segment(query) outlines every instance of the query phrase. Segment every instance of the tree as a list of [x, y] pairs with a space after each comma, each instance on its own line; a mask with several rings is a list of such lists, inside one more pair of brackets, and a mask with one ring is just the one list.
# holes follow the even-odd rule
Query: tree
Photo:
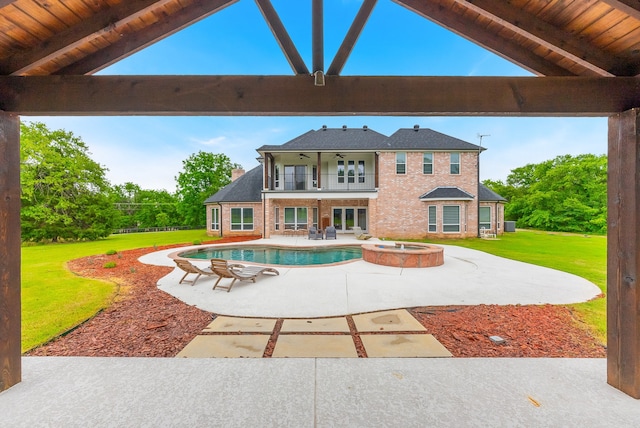
[[181, 226], [184, 222], [182, 218], [177, 211], [177, 205], [178, 199], [176, 195], [171, 194], [165, 190], [146, 190], [131, 182], [128, 182], [122, 185], [117, 185], [112, 188], [111, 193], [111, 199], [120, 213], [120, 220], [118, 224], [118, 228], [145, 228], [175, 226]]
[[217, 154], [200, 151], [182, 162], [184, 169], [177, 177], [178, 212], [183, 216], [187, 225], [195, 227], [206, 225], [206, 215], [203, 201], [231, 182], [231, 171], [242, 166], [231, 162], [225, 154]]
[[529, 164], [523, 167], [514, 169], [509, 175], [506, 183], [490, 181], [484, 183], [509, 201], [505, 210], [505, 218], [517, 221], [519, 227], [528, 227], [553, 231], [606, 233], [607, 197], [606, 189], [607, 179], [607, 159], [605, 155], [582, 154], [574, 157], [565, 155], [537, 164]]
[[117, 214], [107, 195], [109, 184], [105, 177], [106, 169], [89, 157], [88, 149], [84, 142], [69, 132], [62, 130], [51, 131], [43, 123], [21, 124], [21, 216], [23, 240], [39, 241], [46, 240], [57, 241], [61, 239], [72, 240], [86, 239], [93, 240], [108, 236], [112, 231]]

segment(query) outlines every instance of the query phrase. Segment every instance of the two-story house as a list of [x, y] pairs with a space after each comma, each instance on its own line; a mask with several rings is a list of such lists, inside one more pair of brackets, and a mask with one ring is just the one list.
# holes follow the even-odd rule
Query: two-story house
[[273, 235], [290, 233], [313, 226], [322, 229], [332, 225], [341, 233], [349, 233], [352, 227], [356, 226], [376, 237], [403, 238], [448, 237], [477, 237], [481, 229], [499, 234], [503, 232], [504, 198], [479, 183], [479, 158], [482, 147], [431, 130], [417, 127], [401, 129], [388, 137], [369, 128], [323, 128], [312, 130], [282, 145], [266, 145], [257, 149], [262, 164], [242, 175], [243, 171], [235, 171], [231, 183], [206, 200], [208, 233], [215, 236], [260, 235], [267, 238]]

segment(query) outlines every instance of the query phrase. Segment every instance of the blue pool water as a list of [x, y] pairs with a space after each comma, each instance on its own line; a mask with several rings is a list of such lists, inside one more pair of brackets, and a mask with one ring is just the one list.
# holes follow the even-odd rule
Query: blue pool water
[[362, 258], [362, 251], [360, 246], [352, 246], [301, 248], [294, 248], [263, 246], [243, 246], [239, 247], [207, 247], [178, 254], [181, 258], [206, 259], [219, 258], [228, 260], [252, 262], [264, 264], [279, 265], [295, 265], [302, 266], [327, 264]]

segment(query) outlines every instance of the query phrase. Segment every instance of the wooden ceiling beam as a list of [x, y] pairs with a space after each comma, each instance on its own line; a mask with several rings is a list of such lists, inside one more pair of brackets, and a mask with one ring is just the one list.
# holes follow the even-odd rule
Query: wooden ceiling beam
[[365, 0], [358, 12], [347, 34], [328, 69], [327, 70], [327, 75], [339, 75], [356, 43], [378, 0]]
[[142, 31], [125, 35], [117, 42], [59, 70], [54, 74], [92, 74], [162, 39], [171, 35], [192, 24], [213, 14], [238, 1], [239, 0], [210, 0], [208, 1], [197, 1], [176, 13], [171, 15], [170, 19], [161, 20], [147, 27]]
[[309, 74], [309, 71], [307, 67], [274, 8], [270, 0], [255, 0], [257, 5], [286, 58], [293, 70], [297, 74]]
[[[420, 15], [486, 49], [509, 61], [514, 63], [539, 76], [575, 76], [572, 72], [526, 49], [511, 40], [503, 38], [498, 35], [488, 31], [485, 27], [480, 26], [473, 20], [457, 14], [446, 8], [442, 8], [434, 2], [427, 2], [420, 0], [392, 0], [400, 5]], [[587, 71], [586, 75], [596, 76], [593, 72]]]
[[324, 73], [324, 48], [323, 7], [323, 0], [312, 0], [312, 64], [313, 72], [320, 71]]
[[173, 0], [130, 0], [96, 14], [89, 19], [84, 19], [78, 24], [56, 35], [54, 39], [44, 41], [28, 50], [15, 53], [0, 65], [0, 74], [15, 75], [25, 74], [52, 59], [62, 56], [101, 33], [110, 33], [116, 31], [120, 27], [138, 18], [146, 12]]
[[326, 76], [326, 86], [315, 86], [313, 76], [296, 75], [292, 76], [0, 76], [0, 110], [23, 115], [216, 115], [220, 116], [245, 115], [303, 116], [308, 115], [339, 116], [343, 115], [446, 116], [605, 116], [640, 106], [640, 78], [627, 77], [605, 78], [565, 77], [476, 77]]
[[606, 3], [612, 7], [621, 11], [636, 19], [640, 20], [640, 5], [637, 0], [601, 0]]
[[[612, 58], [595, 49], [591, 44], [578, 38], [574, 35], [525, 12], [521, 8], [513, 6], [508, 2], [498, 2], [494, 0], [454, 0], [459, 4], [524, 37], [550, 50], [560, 54], [603, 77], [611, 77], [617, 74], [616, 64], [612, 63]], [[637, 71], [628, 75], [637, 75]]]

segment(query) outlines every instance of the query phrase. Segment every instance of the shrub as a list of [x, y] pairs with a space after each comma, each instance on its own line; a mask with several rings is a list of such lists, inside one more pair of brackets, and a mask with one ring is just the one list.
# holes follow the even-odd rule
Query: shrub
[[112, 262], [108, 262], [103, 265], [104, 268], [115, 268], [117, 266], [115, 262], [111, 261]]
[[199, 240], [194, 240], [193, 243], [193, 245], [201, 245], [201, 241]]
[[113, 255], [117, 254], [117, 251], [112, 249], [110, 251], [109, 249], [106, 253], [106, 255]]

